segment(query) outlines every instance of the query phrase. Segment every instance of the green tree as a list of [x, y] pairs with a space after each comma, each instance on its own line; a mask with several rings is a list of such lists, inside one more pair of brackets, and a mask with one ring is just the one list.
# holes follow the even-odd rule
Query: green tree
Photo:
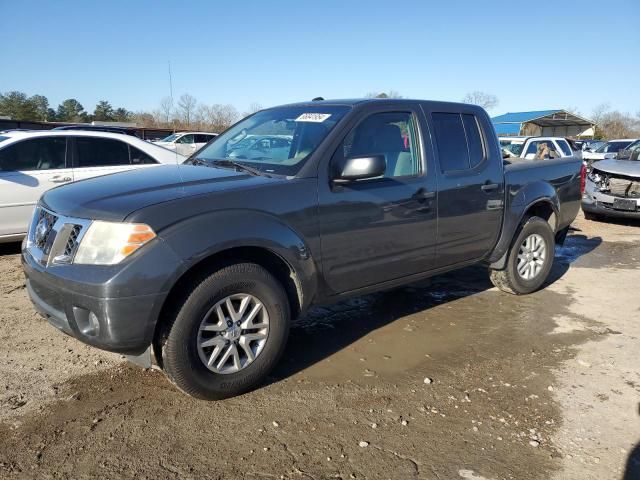
[[58, 107], [56, 118], [60, 121], [75, 122], [82, 122], [87, 120], [87, 114], [84, 110], [84, 108], [80, 102], [75, 99], [65, 99]]
[[40, 95], [33, 95], [29, 100], [33, 105], [37, 116], [37, 120], [41, 121], [45, 121], [50, 120], [49, 115], [50, 111], [49, 104], [47, 97]]
[[33, 102], [32, 103], [25, 93], [17, 91], [12, 91], [4, 94], [0, 94], [0, 115], [9, 117], [15, 120], [38, 120], [38, 114]]
[[100, 100], [97, 104], [94, 110], [93, 116], [93, 120], [102, 121], [114, 121], [114, 110], [112, 106], [108, 101], [104, 100]]
[[115, 121], [122, 122], [130, 122], [133, 115], [133, 113], [129, 111], [125, 108], [120, 107], [113, 111], [113, 118]]

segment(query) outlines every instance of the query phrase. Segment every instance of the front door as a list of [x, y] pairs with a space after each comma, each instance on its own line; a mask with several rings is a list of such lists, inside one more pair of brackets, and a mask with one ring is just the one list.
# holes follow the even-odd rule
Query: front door
[[66, 160], [67, 142], [66, 138], [62, 136], [52, 136], [27, 139], [7, 146], [0, 150], [0, 236], [19, 235], [25, 234], [35, 206], [42, 194], [53, 187], [73, 181], [73, 172]]
[[[325, 171], [319, 175], [319, 226], [321, 237], [323, 273], [329, 290], [338, 293], [357, 289], [428, 270], [433, 267], [436, 238], [436, 179], [426, 171], [424, 135], [421, 135], [421, 117], [419, 112], [406, 108], [389, 111], [382, 110], [362, 115], [358, 122], [343, 139], [328, 165], [321, 166]], [[384, 177], [356, 181], [346, 184], [335, 184], [330, 180], [347, 157], [385, 155], [386, 169]]]

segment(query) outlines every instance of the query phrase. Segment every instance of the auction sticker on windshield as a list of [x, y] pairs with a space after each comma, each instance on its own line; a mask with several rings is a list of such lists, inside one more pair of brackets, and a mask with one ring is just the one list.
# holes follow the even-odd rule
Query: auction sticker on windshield
[[319, 123], [323, 122], [331, 116], [331, 114], [319, 113], [304, 113], [295, 119], [295, 121], [300, 122], [314, 122]]

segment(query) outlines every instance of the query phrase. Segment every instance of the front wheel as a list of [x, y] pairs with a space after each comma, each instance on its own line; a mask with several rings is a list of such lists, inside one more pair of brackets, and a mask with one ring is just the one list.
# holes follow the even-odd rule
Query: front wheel
[[502, 291], [518, 295], [531, 293], [539, 289], [546, 280], [553, 264], [555, 249], [555, 240], [554, 233], [547, 221], [538, 217], [531, 217], [524, 224], [509, 250], [506, 266], [503, 270], [491, 270], [490, 276], [492, 283]]
[[290, 314], [289, 303], [283, 287], [269, 272], [259, 265], [248, 263], [238, 263], [218, 270], [194, 286], [174, 317], [166, 326], [162, 341], [162, 363], [166, 376], [180, 389], [193, 397], [210, 400], [221, 399], [241, 394], [257, 386], [274, 367], [283, 352], [289, 334]]

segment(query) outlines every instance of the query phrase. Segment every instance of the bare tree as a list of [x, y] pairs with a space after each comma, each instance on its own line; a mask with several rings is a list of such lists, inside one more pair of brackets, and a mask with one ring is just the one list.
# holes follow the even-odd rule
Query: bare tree
[[195, 111], [197, 106], [197, 99], [189, 94], [182, 94], [178, 102], [178, 111], [180, 119], [188, 128], [191, 125]]
[[236, 109], [231, 105], [214, 104], [210, 106], [201, 106], [199, 113], [201, 114], [203, 122], [209, 131], [219, 133], [225, 130], [237, 120], [239, 115]]
[[495, 108], [499, 103], [497, 96], [480, 91], [472, 91], [474, 92], [467, 93], [462, 100], [463, 103], [474, 104], [480, 106], [485, 109], [488, 110]]
[[605, 102], [600, 104], [595, 107], [592, 111], [591, 119], [597, 124], [599, 124], [602, 119], [606, 113], [607, 114], [610, 110], [610, 104]]
[[174, 108], [173, 103], [173, 99], [170, 97], [164, 97], [160, 103], [160, 111], [162, 115], [162, 123], [168, 124], [171, 122], [172, 114]]
[[393, 90], [389, 90], [388, 92], [371, 92], [366, 95], [366, 98], [402, 98], [402, 96], [397, 91]]
[[262, 105], [256, 102], [252, 102], [249, 106], [247, 111], [243, 112], [242, 117], [246, 117], [263, 109]]

